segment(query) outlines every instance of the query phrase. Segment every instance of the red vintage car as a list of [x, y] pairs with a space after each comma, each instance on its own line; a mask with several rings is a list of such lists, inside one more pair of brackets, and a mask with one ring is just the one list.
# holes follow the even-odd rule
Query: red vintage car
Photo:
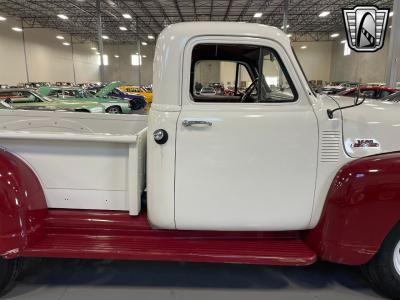
[[357, 87], [351, 88], [341, 92], [336, 95], [340, 96], [353, 97], [357, 96], [358, 92], [359, 92], [366, 96], [366, 98], [373, 99], [381, 99], [398, 91], [397, 89], [384, 86], [360, 86], [359, 88]]

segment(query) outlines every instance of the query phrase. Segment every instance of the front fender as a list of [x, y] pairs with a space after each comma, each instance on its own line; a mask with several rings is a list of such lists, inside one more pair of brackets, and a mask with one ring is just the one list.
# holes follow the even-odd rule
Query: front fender
[[400, 153], [396, 152], [366, 157], [352, 161], [340, 169], [331, 185], [320, 221], [316, 228], [309, 232], [306, 237], [306, 242], [314, 249], [321, 259], [333, 262], [354, 265], [360, 265], [368, 262], [379, 249], [382, 242], [388, 233], [400, 221]]
[[0, 256], [8, 258], [17, 257], [21, 251], [41, 238], [44, 234], [44, 219], [47, 213], [47, 206], [44, 193], [40, 183], [37, 177], [27, 164], [19, 158], [3, 149], [0, 149]]

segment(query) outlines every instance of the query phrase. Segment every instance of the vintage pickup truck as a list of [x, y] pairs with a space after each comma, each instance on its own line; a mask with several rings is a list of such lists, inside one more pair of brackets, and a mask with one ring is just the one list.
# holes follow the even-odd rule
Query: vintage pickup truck
[[[399, 299], [400, 291], [400, 111], [397, 103], [358, 102], [351, 108], [343, 109], [349, 104], [325, 95], [316, 95], [309, 86], [286, 35], [277, 28], [259, 24], [198, 22], [171, 25], [161, 33], [157, 42], [154, 63], [154, 100], [149, 115], [106, 115], [54, 112], [0, 111], [0, 189], [0, 287], [4, 289], [17, 277], [23, 257], [44, 257], [181, 261], [303, 266], [321, 260], [350, 265], [360, 265], [373, 285], [391, 297]], [[234, 87], [235, 93], [227, 95], [203, 95], [194, 92], [194, 86], [218, 81], [222, 67], [232, 77], [223, 79]], [[244, 82], [249, 82], [244, 93], [238, 93]]]

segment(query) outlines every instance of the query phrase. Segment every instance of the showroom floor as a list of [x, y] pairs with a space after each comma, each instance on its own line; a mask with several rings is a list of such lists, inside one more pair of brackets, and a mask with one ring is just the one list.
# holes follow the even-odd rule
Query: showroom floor
[[209, 300], [214, 299], [244, 299], [248, 300], [261, 299], [380, 299], [378, 295], [370, 289], [357, 268], [320, 263], [310, 267], [302, 268], [271, 267], [234, 265], [149, 262], [71, 260], [51, 259], [43, 260], [33, 259], [27, 261], [22, 274], [13, 290], [6, 295], [4, 299], [50, 300], [111, 299], [115, 300], [132, 299], [160, 299], [164, 300], [173, 299]]

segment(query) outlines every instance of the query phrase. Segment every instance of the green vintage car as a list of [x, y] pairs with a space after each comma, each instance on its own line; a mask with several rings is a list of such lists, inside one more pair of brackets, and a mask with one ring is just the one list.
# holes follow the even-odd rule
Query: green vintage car
[[29, 89], [2, 89], [0, 92], [0, 109], [36, 110], [57, 111], [88, 112], [93, 113], [104, 113], [105, 111], [103, 106], [96, 102], [68, 101], [56, 100], [39, 94]]
[[95, 102], [103, 106], [104, 106], [106, 112], [112, 114], [127, 114], [133, 112], [131, 101], [115, 98], [111, 98], [101, 97], [95, 96], [88, 91], [77, 87], [42, 87], [37, 90], [41, 95], [49, 97], [56, 99], [61, 99], [64, 101], [73, 101], [83, 103], [91, 102]]

